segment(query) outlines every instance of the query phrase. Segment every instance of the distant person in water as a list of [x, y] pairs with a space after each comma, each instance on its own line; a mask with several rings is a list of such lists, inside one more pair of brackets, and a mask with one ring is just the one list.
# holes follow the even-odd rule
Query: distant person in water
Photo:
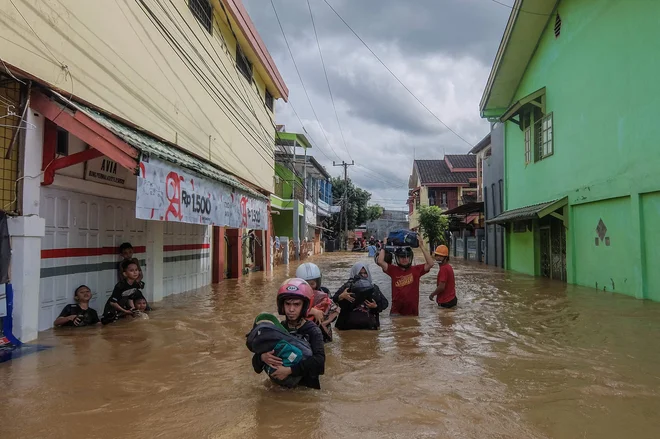
[[85, 285], [80, 285], [74, 292], [74, 296], [75, 304], [66, 305], [58, 317], [54, 322], [54, 326], [72, 326], [77, 327], [93, 325], [100, 323], [100, 320], [96, 311], [88, 306], [92, 296], [90, 288]]
[[418, 316], [419, 312], [419, 295], [420, 279], [424, 274], [428, 273], [435, 263], [429, 252], [423, 244], [420, 247], [425, 259], [425, 264], [412, 265], [413, 259], [413, 250], [409, 247], [397, 247], [394, 253], [394, 257], [396, 265], [386, 262], [386, 251], [382, 248], [377, 259], [377, 263], [382, 269], [391, 279], [392, 298], [391, 315], [395, 316], [399, 315], [404, 316]]
[[436, 260], [440, 266], [437, 278], [437, 285], [435, 290], [429, 297], [430, 301], [436, 299], [439, 307], [446, 308], [454, 308], [457, 304], [457, 299], [455, 289], [455, 281], [453, 268], [449, 263], [449, 251], [446, 245], [440, 245], [435, 249], [434, 254]]

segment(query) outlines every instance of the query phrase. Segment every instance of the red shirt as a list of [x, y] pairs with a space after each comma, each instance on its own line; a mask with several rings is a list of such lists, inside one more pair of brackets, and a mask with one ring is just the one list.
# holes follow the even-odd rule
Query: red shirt
[[437, 302], [438, 304], [450, 302], [452, 300], [456, 297], [455, 290], [455, 281], [453, 268], [448, 264], [444, 264], [440, 266], [437, 278], [437, 286], [442, 282], [446, 283], [444, 291], [437, 296]]
[[428, 272], [423, 264], [412, 266], [406, 270], [396, 265], [388, 264], [388, 268], [386, 272], [391, 278], [392, 292], [392, 302], [391, 313], [402, 315], [417, 316], [419, 307], [419, 288], [421, 276]]

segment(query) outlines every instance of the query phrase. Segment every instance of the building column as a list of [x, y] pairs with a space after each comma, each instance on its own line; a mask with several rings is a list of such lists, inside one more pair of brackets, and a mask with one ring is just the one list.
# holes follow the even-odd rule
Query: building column
[[642, 244], [644, 237], [642, 233], [643, 226], [642, 223], [641, 202], [639, 193], [631, 193], [630, 197], [631, 213], [631, 223], [630, 225], [632, 238], [630, 243], [632, 259], [626, 262], [634, 267], [639, 267], [639, 270], [635, 270], [635, 277], [633, 280], [633, 291], [631, 291], [637, 299], [642, 299], [648, 296], [646, 281], [647, 277], [646, 272], [649, 267], [647, 266], [648, 262], [644, 263], [643, 251], [644, 251]]
[[160, 221], [146, 221], [146, 228], [147, 237], [146, 250], [146, 265], [147, 267], [145, 279], [144, 278], [147, 300], [150, 302], [157, 302], [163, 300], [164, 254], [164, 222]]
[[230, 254], [228, 258], [230, 262], [230, 272], [229, 277], [238, 279], [242, 277], [243, 262], [242, 247], [242, 230], [231, 228], [226, 230], [226, 234], [229, 242], [230, 250]]
[[225, 228], [223, 227], [213, 226], [213, 239], [212, 244], [213, 248], [212, 261], [212, 283], [218, 283], [224, 279], [225, 275], [226, 258], [225, 235]]
[[[41, 178], [25, 178], [21, 180], [19, 204], [21, 213], [25, 216], [8, 217], [8, 231], [11, 238], [12, 251], [11, 264], [11, 282], [14, 295], [13, 322], [12, 331], [15, 337], [24, 342], [35, 340], [38, 335], [40, 303], [40, 281], [41, 241], [45, 234], [45, 220], [39, 217], [40, 210]], [[34, 125], [33, 129], [24, 131], [23, 148], [22, 176], [34, 176], [41, 175], [44, 137], [44, 117], [30, 109], [27, 113], [27, 123]]]
[[300, 203], [294, 199], [293, 212], [293, 235], [292, 239], [294, 244], [294, 260], [300, 260], [300, 222], [299, 213]]
[[14, 293], [13, 324], [12, 331], [15, 337], [24, 342], [28, 342], [36, 339], [38, 335], [40, 303], [40, 275], [41, 241], [45, 234], [45, 219], [38, 217], [22, 217], [8, 217], [8, 228], [11, 239], [12, 248], [11, 269], [11, 282]]
[[258, 267], [260, 271], [266, 271], [266, 262], [265, 258], [266, 252], [266, 247], [269, 243], [265, 239], [266, 233], [261, 230], [254, 230], [256, 240], [254, 252], [254, 259], [255, 269]]

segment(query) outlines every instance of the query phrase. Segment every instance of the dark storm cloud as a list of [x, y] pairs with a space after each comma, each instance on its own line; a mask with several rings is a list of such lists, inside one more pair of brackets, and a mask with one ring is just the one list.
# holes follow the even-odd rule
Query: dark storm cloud
[[311, 23], [306, 0], [273, 0], [276, 7], [323, 131], [319, 127], [296, 73], [269, 0], [242, 0], [290, 89], [290, 105], [278, 101], [276, 119], [292, 131], [304, 131], [291, 109], [293, 104], [315, 145], [311, 153], [335, 176], [340, 169], [332, 166], [332, 160], [355, 160], [356, 166], [350, 169], [350, 176], [356, 184], [372, 192], [373, 201], [390, 208], [403, 208], [413, 158], [441, 158], [444, 153], [465, 153], [488, 131], [488, 124], [479, 118], [478, 104], [510, 10], [489, 0], [328, 0], [355, 30], [411, 90], [448, 125], [468, 140], [467, 144], [449, 131], [410, 96], [321, 0], [310, 0], [330, 83], [347, 146], [342, 141], [332, 106]]

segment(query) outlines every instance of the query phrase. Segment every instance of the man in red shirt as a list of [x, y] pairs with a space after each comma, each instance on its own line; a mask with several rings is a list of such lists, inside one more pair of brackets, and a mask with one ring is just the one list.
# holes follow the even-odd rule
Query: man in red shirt
[[392, 297], [391, 315], [418, 316], [419, 310], [419, 289], [421, 276], [429, 272], [435, 262], [423, 244], [421, 247], [425, 260], [425, 264], [420, 264], [412, 266], [413, 253], [411, 247], [398, 247], [394, 254], [396, 265], [385, 263], [385, 250], [381, 249], [377, 259], [377, 263], [387, 275], [391, 277]]
[[434, 252], [434, 255], [440, 266], [437, 278], [437, 286], [434, 292], [428, 298], [433, 301], [436, 296], [438, 305], [443, 308], [454, 308], [457, 304], [457, 300], [455, 292], [455, 281], [453, 269], [449, 263], [449, 253], [448, 248], [444, 245], [439, 245]]

